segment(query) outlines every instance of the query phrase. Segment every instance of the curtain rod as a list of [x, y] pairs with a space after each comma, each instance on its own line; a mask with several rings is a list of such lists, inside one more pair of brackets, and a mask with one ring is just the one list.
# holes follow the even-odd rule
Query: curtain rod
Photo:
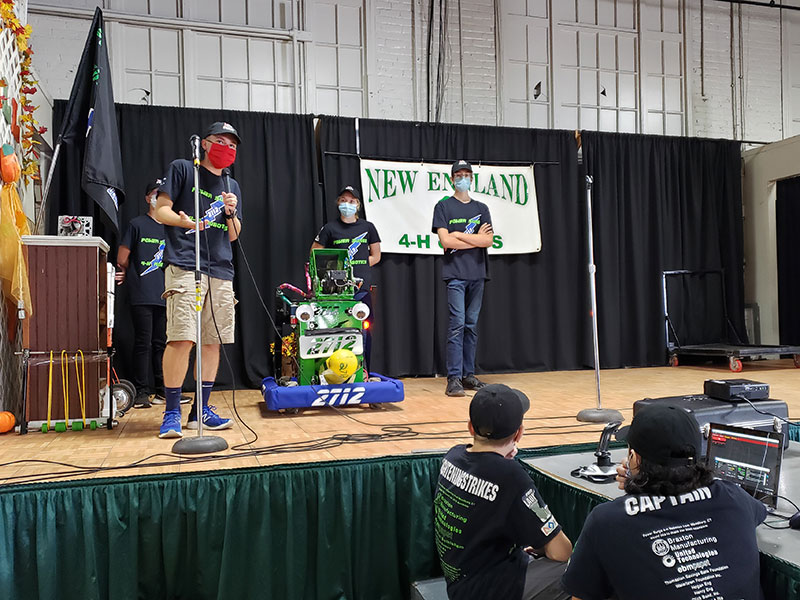
[[[395, 161], [402, 162], [425, 162], [426, 159], [422, 158], [418, 159], [403, 157], [377, 156], [362, 155], [357, 153], [333, 151], [323, 151], [323, 155], [327, 155], [340, 157], [361, 158], [377, 160]], [[560, 161], [515, 161], [493, 160], [483, 160], [477, 163], [478, 167], [484, 162], [494, 165], [513, 166], [524, 166], [531, 165], [538, 166], [540, 165], [545, 166], [560, 165]], [[444, 159], [430, 159], [426, 162], [444, 164], [450, 164], [455, 161]]]
[[773, 0], [769, 2], [750, 0], [715, 0], [718, 2], [723, 2], [729, 4], [734, 4], [747, 5], [771, 8], [800, 11], [800, 6], [784, 5], [781, 3], [777, 3]]

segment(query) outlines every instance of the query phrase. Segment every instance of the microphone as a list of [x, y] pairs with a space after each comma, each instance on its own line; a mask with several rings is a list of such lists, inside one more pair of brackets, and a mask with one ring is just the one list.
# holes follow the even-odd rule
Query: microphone
[[[223, 182], [223, 189], [225, 193], [230, 193], [231, 190], [230, 177], [231, 170], [227, 167], [222, 170]], [[237, 210], [235, 209], [230, 215], [226, 215], [226, 218], [235, 218], [237, 215]]]
[[230, 176], [231, 172], [229, 168], [227, 167], [222, 170], [223, 182], [223, 188], [226, 193], [230, 193]]
[[200, 135], [195, 134], [190, 137], [190, 143], [192, 150], [193, 158], [199, 159], [200, 153]]

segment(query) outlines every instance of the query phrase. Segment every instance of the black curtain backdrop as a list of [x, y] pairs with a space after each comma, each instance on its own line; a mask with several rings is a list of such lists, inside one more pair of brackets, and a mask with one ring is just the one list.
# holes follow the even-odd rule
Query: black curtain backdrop
[[[302, 281], [304, 263], [322, 210], [316, 166], [313, 116], [116, 104], [127, 198], [120, 208], [122, 231], [132, 218], [147, 212], [143, 191], [147, 182], [164, 174], [169, 163], [176, 158], [191, 158], [189, 139], [193, 133], [202, 134], [211, 122], [228, 121], [237, 129], [243, 139], [231, 172], [242, 188], [243, 229], [240, 243], [251, 265], [257, 286], [268, 307], [272, 311], [275, 285], [284, 281]], [[238, 300], [236, 344], [225, 348], [233, 366], [236, 384], [258, 387], [270, 368], [268, 344], [272, 339], [271, 326], [258, 298], [239, 249], [234, 248], [236, 274], [234, 284]], [[48, 233], [53, 233], [57, 214], [98, 214], [93, 207], [80, 204], [80, 197], [72, 192], [80, 187], [79, 171], [62, 156], [57, 167], [50, 204]], [[117, 288], [114, 338], [116, 370], [125, 378], [132, 351], [133, 335], [126, 288], [125, 284]], [[231, 386], [231, 374], [222, 358], [216, 383], [221, 387]], [[66, 103], [58, 100], [54, 108], [54, 128], [59, 129]], [[112, 247], [110, 259], [115, 261], [117, 240], [106, 236]], [[191, 367], [187, 380], [193, 380]]]
[[[594, 177], [593, 211], [598, 288], [598, 306], [601, 365], [605, 368], [664, 364], [666, 359], [661, 274], [663, 270], [691, 270], [724, 269], [728, 315], [739, 338], [745, 343], [740, 142], [604, 133], [585, 131], [582, 135], [585, 172]], [[693, 295], [678, 308], [696, 315], [714, 315], [718, 323], [722, 310], [719, 293]], [[713, 288], [709, 281], [699, 288]]]
[[776, 211], [776, 232], [778, 280], [779, 335], [781, 344], [800, 344], [800, 313], [797, 309], [798, 298], [800, 298], [800, 259], [798, 259], [796, 234], [800, 225], [800, 176], [789, 179], [778, 181], [777, 186]]
[[[602, 367], [659, 365], [665, 362], [661, 271], [667, 269], [725, 269], [725, 293], [730, 319], [744, 341], [740, 158], [737, 142], [583, 132], [585, 170], [594, 177], [594, 222]], [[256, 288], [236, 250], [237, 343], [228, 349], [237, 385], [257, 386], [270, 371], [269, 344], [274, 334], [255, 290], [259, 291], [271, 311], [275, 287], [286, 280], [304, 288], [303, 268], [311, 242], [325, 220], [335, 215], [335, 194], [346, 183], [360, 187], [354, 118], [320, 117], [319, 148], [315, 145], [315, 117], [181, 108], [117, 105], [127, 199], [121, 208], [121, 224], [148, 210], [142, 194], [146, 182], [163, 174], [172, 158], [189, 156], [189, 137], [217, 119], [232, 122], [244, 139], [232, 172], [243, 188], [244, 231], [240, 240], [253, 268]], [[490, 258], [490, 274], [481, 315], [477, 363], [478, 373], [576, 369], [591, 366], [591, 332], [588, 302], [585, 196], [573, 132], [374, 120], [360, 120], [360, 152], [364, 157], [449, 163], [461, 157], [476, 163], [534, 163], [543, 251], [526, 255], [496, 255]], [[384, 254], [378, 267], [372, 369], [393, 376], [444, 374], [447, 306], [439, 256]], [[58, 214], [98, 214], [94, 207], [80, 204], [78, 170], [63, 156], [57, 167], [50, 207], [49, 233]], [[133, 340], [125, 286], [118, 288], [115, 337], [117, 371], [125, 377]], [[709, 322], [721, 312], [718, 295], [684, 291], [687, 322]], [[221, 387], [233, 383], [223, 360], [218, 378]], [[55, 127], [59, 126], [66, 102], [55, 102]], [[117, 240], [107, 237], [114, 261]]]
[[[542, 237], [542, 252], [524, 255], [497, 255], [490, 257], [490, 280], [486, 286], [480, 320], [476, 370], [480, 372], [500, 372], [577, 369], [591, 364], [591, 356], [584, 230], [577, 186], [578, 170], [575, 139], [573, 132], [360, 119], [360, 150], [362, 157], [451, 163], [462, 157], [474, 163], [499, 161], [558, 162], [554, 165], [536, 165], [535, 173]], [[441, 278], [440, 257], [384, 253], [375, 278], [378, 289], [372, 359], [376, 371], [397, 375], [427, 375], [446, 372], [445, 359], [447, 316], [446, 288]], [[355, 121], [349, 118], [323, 117], [321, 128], [322, 158], [327, 215], [335, 214], [334, 201], [339, 188], [348, 183], [360, 188], [358, 157], [340, 156], [330, 152], [355, 153]]]

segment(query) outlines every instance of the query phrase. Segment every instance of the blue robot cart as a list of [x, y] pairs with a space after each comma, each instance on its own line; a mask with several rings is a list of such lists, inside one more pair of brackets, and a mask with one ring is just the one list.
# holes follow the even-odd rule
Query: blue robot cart
[[370, 377], [380, 380], [332, 385], [298, 385], [294, 385], [282, 386], [272, 377], [263, 378], [261, 389], [268, 410], [296, 413], [300, 408], [332, 406], [340, 407], [366, 405], [402, 401], [404, 397], [404, 389], [401, 381], [370, 373]]

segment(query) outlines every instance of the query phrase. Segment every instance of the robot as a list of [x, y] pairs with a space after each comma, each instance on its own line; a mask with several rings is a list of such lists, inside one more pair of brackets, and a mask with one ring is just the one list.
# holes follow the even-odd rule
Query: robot
[[[354, 277], [346, 249], [316, 249], [311, 252], [307, 273], [307, 293], [290, 284], [282, 284], [276, 291], [276, 321], [282, 338], [272, 346], [274, 377], [266, 377], [261, 384], [268, 409], [297, 414], [300, 408], [330, 405], [342, 406], [362, 404], [374, 405], [384, 402], [398, 402], [404, 399], [402, 382], [376, 374], [367, 375], [364, 368], [364, 332], [369, 326], [370, 307], [354, 298], [362, 282]], [[299, 297], [292, 300], [287, 293]]]

